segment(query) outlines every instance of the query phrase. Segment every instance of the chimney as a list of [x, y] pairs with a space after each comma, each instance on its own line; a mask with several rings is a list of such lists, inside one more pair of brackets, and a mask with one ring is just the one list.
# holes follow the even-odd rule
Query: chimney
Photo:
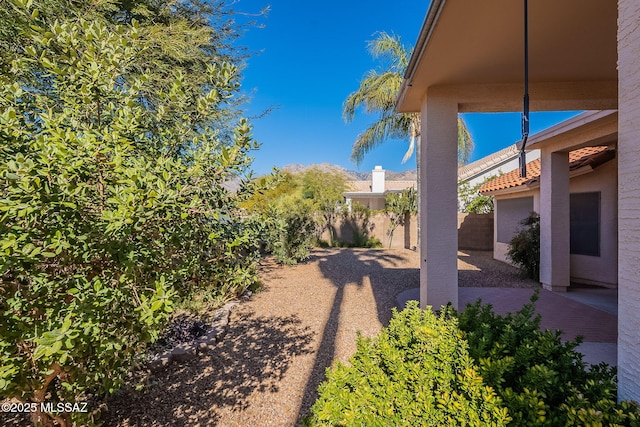
[[371, 191], [374, 193], [384, 193], [385, 189], [385, 170], [382, 169], [382, 166], [375, 166], [372, 172], [372, 184]]

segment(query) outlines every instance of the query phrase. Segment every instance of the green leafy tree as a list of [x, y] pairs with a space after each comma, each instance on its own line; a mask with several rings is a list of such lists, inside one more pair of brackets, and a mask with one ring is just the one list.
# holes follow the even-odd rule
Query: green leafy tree
[[416, 214], [418, 210], [417, 194], [415, 188], [409, 188], [400, 193], [394, 193], [386, 195], [385, 203], [385, 207], [384, 211], [386, 216], [390, 219], [389, 227], [387, 232], [388, 240], [388, 247], [391, 248], [393, 235], [398, 226], [403, 225], [410, 220], [410, 216]]
[[[24, 402], [72, 402], [114, 391], [121, 385], [132, 360], [141, 352], [145, 342], [154, 340], [176, 301], [197, 289], [208, 288], [212, 293], [239, 292], [256, 282], [257, 242], [261, 224], [239, 213], [237, 205], [254, 187], [246, 182], [236, 194], [226, 189], [224, 182], [245, 172], [251, 161], [248, 153], [257, 147], [246, 120], [229, 121], [225, 103], [238, 90], [238, 67], [225, 61], [208, 63], [201, 86], [194, 86], [178, 67], [165, 85], [159, 85], [144, 68], [154, 47], [134, 18], [121, 26], [97, 15], [90, 21], [81, 18], [55, 19], [31, 7], [31, 0], [14, 0], [9, 9], [17, 21], [29, 23], [21, 29], [20, 49], [10, 50], [10, 60], [4, 60], [0, 76], [0, 214], [0, 310], [3, 320], [0, 326], [0, 398], [16, 398]], [[90, 424], [94, 414], [65, 414], [38, 412], [32, 414], [33, 424]], [[220, 123], [230, 126], [224, 133]]]
[[487, 182], [497, 177], [495, 175], [486, 178], [481, 182], [473, 186], [468, 182], [458, 182], [458, 211], [465, 213], [474, 213], [481, 214], [492, 213], [494, 210], [494, 200], [493, 196], [487, 196], [480, 193], [480, 188]]
[[343, 193], [347, 190], [347, 183], [345, 175], [338, 171], [326, 171], [316, 167], [312, 167], [305, 172], [302, 178], [302, 197], [311, 200], [318, 215], [320, 220], [320, 229], [329, 231], [331, 243], [335, 240], [335, 232], [333, 225], [338, 216], [342, 214], [344, 210], [344, 197]]
[[[112, 29], [120, 25], [131, 25], [136, 21], [138, 42], [145, 44], [145, 54], [134, 62], [129, 64], [120, 79], [130, 85], [143, 74], [146, 80], [145, 89], [137, 95], [148, 109], [156, 109], [163, 104], [156, 96], [171, 86], [176, 72], [184, 76], [182, 83], [184, 92], [194, 95], [200, 93], [203, 88], [216, 89], [210, 84], [208, 68], [211, 64], [225, 62], [239, 68], [243, 67], [247, 53], [235, 41], [245, 28], [256, 23], [246, 19], [236, 20], [239, 11], [224, 0], [191, 0], [162, 2], [154, 0], [95, 0], [84, 2], [69, 0], [31, 0], [30, 4], [39, 15], [39, 19], [49, 22], [64, 16], [70, 21], [84, 19], [88, 22], [99, 20]], [[0, 0], [0, 49], [3, 53], [0, 57], [0, 70], [4, 73], [11, 72], [12, 56], [22, 52], [32, 43], [30, 35], [31, 17], [15, 12], [23, 0]], [[233, 123], [241, 116], [240, 109], [246, 100], [235, 90], [234, 96], [221, 96], [215, 117], [219, 138], [233, 139]], [[30, 79], [31, 84], [45, 90], [49, 83], [35, 72]], [[257, 20], [266, 14], [265, 10], [255, 14]], [[195, 105], [188, 111], [197, 110]]]
[[248, 198], [240, 203], [240, 207], [251, 213], [256, 213], [263, 214], [267, 212], [270, 206], [287, 196], [292, 195], [301, 195], [301, 185], [299, 177], [286, 171], [279, 171], [275, 170], [272, 174], [257, 178], [254, 182], [262, 184], [259, 190], [255, 192]]

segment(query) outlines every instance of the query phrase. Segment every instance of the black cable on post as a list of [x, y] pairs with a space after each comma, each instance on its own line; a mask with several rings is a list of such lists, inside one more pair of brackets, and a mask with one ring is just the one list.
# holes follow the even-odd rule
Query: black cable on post
[[524, 95], [523, 102], [522, 125], [522, 140], [519, 161], [520, 165], [520, 176], [525, 179], [527, 175], [526, 166], [526, 154], [525, 149], [529, 133], [529, 100], [528, 85], [529, 81], [528, 46], [528, 0], [524, 0]]

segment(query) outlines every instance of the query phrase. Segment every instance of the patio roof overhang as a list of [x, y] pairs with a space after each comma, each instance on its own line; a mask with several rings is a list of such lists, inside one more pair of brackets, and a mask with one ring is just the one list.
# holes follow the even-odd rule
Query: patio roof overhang
[[[533, 135], [529, 138], [526, 150], [540, 149], [558, 152], [568, 152], [588, 146], [615, 145], [618, 139], [618, 110], [603, 110], [599, 111], [587, 111]], [[521, 147], [521, 142], [516, 145]]]
[[[523, 0], [432, 0], [397, 99], [397, 109], [401, 112], [416, 112], [420, 110], [429, 89], [436, 88], [458, 98], [459, 112], [476, 111], [518, 111], [522, 108], [524, 61]], [[529, 2], [529, 69], [531, 110], [580, 110], [617, 109], [617, 2], [597, 0], [536, 0]]]

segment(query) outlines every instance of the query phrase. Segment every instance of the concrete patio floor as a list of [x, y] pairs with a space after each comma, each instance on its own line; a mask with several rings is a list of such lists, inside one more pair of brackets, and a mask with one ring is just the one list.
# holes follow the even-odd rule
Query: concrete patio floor
[[[541, 290], [535, 311], [541, 315], [541, 329], [560, 329], [564, 339], [572, 339], [579, 335], [584, 337], [583, 343], [578, 349], [584, 356], [583, 360], [591, 365], [603, 362], [613, 366], [617, 365], [617, 293], [616, 289], [584, 288], [576, 287], [565, 293], [557, 293]], [[459, 306], [461, 310], [468, 304], [480, 299], [485, 303], [491, 304], [496, 313], [503, 314], [516, 311], [526, 304], [533, 293], [533, 289], [499, 288], [482, 287], [484, 288], [459, 287]], [[419, 289], [414, 287], [397, 295], [398, 308], [404, 308], [408, 300], [419, 300]]]

